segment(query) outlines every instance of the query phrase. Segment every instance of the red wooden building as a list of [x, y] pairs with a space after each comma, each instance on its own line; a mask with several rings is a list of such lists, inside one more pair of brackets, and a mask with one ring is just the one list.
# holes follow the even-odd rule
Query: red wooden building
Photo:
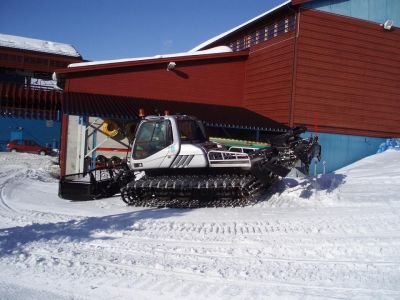
[[[306, 125], [311, 132], [320, 134], [329, 169], [333, 170], [365, 155], [373, 153], [384, 137], [400, 136], [400, 30], [394, 26], [387, 26], [386, 18], [400, 19], [400, 8], [387, 9], [385, 13], [373, 10], [355, 0], [339, 1], [310, 1], [292, 0], [283, 3], [277, 7], [239, 26], [205, 42], [186, 53], [137, 59], [74, 64], [66, 69], [58, 70], [59, 81], [65, 85], [64, 110], [63, 160], [67, 161], [68, 115], [89, 116], [99, 116], [105, 118], [130, 118], [135, 111], [142, 107], [197, 115], [211, 125], [239, 128], [245, 128], [259, 132], [270, 132], [283, 130], [285, 126]], [[365, 14], [363, 9], [370, 9], [370, 13]]]
[[61, 105], [62, 91], [57, 87], [55, 82], [52, 78], [52, 74], [57, 69], [66, 67], [70, 64], [76, 62], [82, 62], [82, 57], [71, 45], [60, 43], [4, 34], [0, 34], [0, 115], [7, 116], [46, 119], [57, 119], [57, 114], [61, 109]]

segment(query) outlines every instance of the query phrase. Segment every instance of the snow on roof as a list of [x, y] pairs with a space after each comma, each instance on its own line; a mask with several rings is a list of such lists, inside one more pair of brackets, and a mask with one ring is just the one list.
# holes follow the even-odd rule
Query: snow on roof
[[5, 47], [14, 48], [33, 51], [42, 52], [61, 55], [76, 57], [82, 57], [73, 46], [68, 44], [54, 42], [30, 38], [23, 37], [4, 34], [0, 34], [0, 46]]
[[150, 57], [128, 58], [124, 59], [110, 60], [98, 61], [78, 63], [74, 63], [69, 65], [68, 67], [78, 67], [98, 65], [109, 64], [115, 63], [130, 62], [146, 60], [150, 60], [164, 58], [170, 58], [190, 56], [211, 54], [224, 53], [234, 52], [227, 46], [220, 46], [209, 49], [195, 52], [195, 53], [188, 52], [176, 53], [172, 54], [158, 55]]
[[248, 21], [244, 23], [214, 37], [202, 43], [187, 52], [195, 52], [211, 44], [220, 39], [225, 37], [234, 32], [268, 15], [286, 5], [292, 2], [290, 1], [292, 0], [287, 0], [281, 4]]

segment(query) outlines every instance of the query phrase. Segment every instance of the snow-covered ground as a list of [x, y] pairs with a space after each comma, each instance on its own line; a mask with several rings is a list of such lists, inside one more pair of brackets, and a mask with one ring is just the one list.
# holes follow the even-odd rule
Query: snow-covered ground
[[300, 180], [286, 179], [272, 188], [264, 201], [252, 207], [238, 208], [209, 208], [188, 210], [126, 207], [118, 197], [90, 202], [70, 202], [57, 198], [58, 181], [49, 175], [51, 161], [49, 157], [15, 153], [0, 153], [0, 299], [330, 299], [400, 299], [400, 152], [388, 151], [362, 160], [333, 174], [324, 175], [317, 180], [309, 179]]

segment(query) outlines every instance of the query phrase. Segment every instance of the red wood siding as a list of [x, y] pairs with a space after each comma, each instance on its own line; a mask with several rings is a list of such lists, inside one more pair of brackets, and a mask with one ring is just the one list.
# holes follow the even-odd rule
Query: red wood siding
[[398, 29], [388, 32], [384, 31], [378, 24], [312, 10], [301, 11], [298, 44], [294, 112], [294, 123], [311, 126], [318, 120], [318, 126], [322, 131], [379, 136], [387, 136], [400, 135], [400, 33]]
[[313, 0], [292, 0], [291, 3], [293, 5], [297, 5], [305, 3], [312, 1]]
[[284, 35], [258, 45], [251, 48], [246, 68], [245, 98], [244, 105], [247, 108], [284, 124], [289, 124], [289, 116], [291, 92], [292, 72], [294, 48], [294, 33], [288, 33]]
[[[109, 69], [89, 71], [79, 74], [68, 74], [66, 90], [70, 92], [76, 92], [109, 95], [176, 101], [226, 105], [241, 106], [243, 101], [244, 69], [246, 54], [229, 58], [224, 58], [200, 61], [182, 61], [171, 59], [171, 61], [176, 61], [177, 67], [172, 71], [166, 71], [168, 61], [161, 63], [133, 66], [115, 70]], [[79, 73], [79, 67], [75, 70]]]
[[62, 68], [67, 66], [71, 63], [81, 62], [83, 60], [81, 58], [58, 55], [47, 53], [41, 53], [32, 51], [17, 49], [12, 48], [0, 47], [0, 67], [21, 69], [26, 70], [37, 72], [52, 72], [56, 69]]

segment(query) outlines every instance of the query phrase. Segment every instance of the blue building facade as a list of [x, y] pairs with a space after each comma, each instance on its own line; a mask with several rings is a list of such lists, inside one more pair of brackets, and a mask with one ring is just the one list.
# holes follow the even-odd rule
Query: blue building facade
[[304, 8], [310, 8], [341, 15], [379, 23], [383, 23], [387, 20], [393, 20], [395, 26], [400, 26], [400, 0], [315, 0], [317, 1], [312, 1], [303, 5]]
[[[371, 155], [377, 153], [380, 145], [386, 141], [386, 138], [381, 138], [361, 136], [347, 135], [339, 134], [317, 133], [321, 147], [322, 145], [322, 156], [321, 161], [317, 163], [317, 173], [332, 172], [350, 164], [360, 159]], [[313, 136], [316, 134], [312, 132], [306, 132], [305, 137]], [[315, 167], [311, 165], [310, 172], [312, 173]]]
[[61, 126], [59, 121], [47, 120], [42, 120], [28, 119], [13, 117], [0, 117], [0, 151], [5, 151], [5, 144], [9, 141], [13, 139], [20, 139], [18, 138], [33, 140], [39, 144], [44, 146], [48, 146], [54, 148], [59, 148], [60, 144], [60, 130]]

